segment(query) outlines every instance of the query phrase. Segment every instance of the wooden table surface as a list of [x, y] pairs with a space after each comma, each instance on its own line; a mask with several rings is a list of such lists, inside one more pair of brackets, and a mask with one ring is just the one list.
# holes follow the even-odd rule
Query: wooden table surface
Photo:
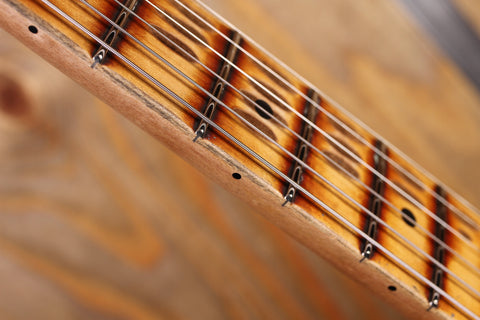
[[[402, 318], [390, 307], [385, 305], [260, 217], [247, 206], [213, 184], [176, 156], [60, 74], [2, 32], [0, 46], [0, 281], [0, 319], [371, 319]], [[460, 71], [419, 28], [398, 3], [390, 0], [368, 1], [207, 0], [211, 6], [399, 148], [476, 205], [480, 205], [480, 169], [480, 96]], [[472, 2], [456, 0], [466, 17], [476, 22]]]

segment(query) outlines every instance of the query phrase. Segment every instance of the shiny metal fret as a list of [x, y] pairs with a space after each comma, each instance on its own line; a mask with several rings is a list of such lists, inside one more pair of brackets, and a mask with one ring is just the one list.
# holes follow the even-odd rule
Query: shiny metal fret
[[[305, 141], [299, 139], [297, 143], [296, 152], [295, 154], [297, 158], [303, 162], [305, 162], [307, 158], [309, 150], [307, 142], [310, 142], [313, 134], [313, 127], [306, 122], [302, 122], [301, 136]], [[304, 117], [312, 123], [315, 123], [318, 112], [318, 108], [315, 108], [311, 101], [320, 106], [321, 100], [319, 94], [312, 89], [309, 89], [307, 95], [310, 100], [306, 101], [303, 113]], [[290, 168], [289, 176], [294, 183], [300, 185], [303, 179], [303, 167], [298, 161], [294, 161]], [[294, 187], [292, 183], [288, 183], [285, 189], [284, 196], [285, 201], [282, 206], [285, 206], [288, 202], [292, 203], [295, 200], [297, 192], [296, 188]]]
[[[124, 3], [124, 7], [120, 6], [120, 10], [113, 20], [116, 23], [110, 27], [105, 34], [102, 39], [109, 47], [115, 48], [117, 44], [121, 37], [122, 32], [119, 28], [125, 29], [126, 24], [127, 25], [131, 12], [135, 11], [139, 3], [139, 0], [126, 0]], [[100, 45], [92, 56], [93, 62], [91, 67], [94, 68], [98, 64], [104, 63], [106, 59], [108, 54], [108, 50], [104, 47]]]
[[[231, 31], [230, 38], [232, 42], [228, 42], [224, 55], [225, 59], [223, 59], [218, 72], [219, 78], [217, 77], [212, 87], [211, 94], [206, 103], [202, 112], [204, 116], [211, 120], [212, 120], [216, 112], [218, 102], [213, 98], [215, 98], [221, 101], [224, 95], [226, 86], [232, 73], [233, 63], [234, 65], [238, 54], [242, 39], [240, 35], [237, 31]], [[204, 138], [208, 131], [210, 125], [203, 119], [198, 119], [195, 128], [195, 135], [194, 142], [199, 138]]]
[[[373, 156], [374, 164], [374, 169], [377, 171], [379, 175], [373, 173], [371, 186], [372, 190], [376, 192], [376, 194], [372, 193], [370, 194], [367, 208], [371, 212], [376, 216], [380, 218], [383, 205], [382, 199], [384, 195], [385, 184], [384, 180], [379, 177], [382, 176], [386, 176], [387, 164], [385, 157], [381, 157], [376, 151]], [[378, 223], [372, 216], [368, 215], [364, 231], [371, 238], [375, 240], [377, 239]], [[362, 257], [361, 262], [365, 259], [370, 259], [373, 255], [375, 251], [374, 245], [366, 239], [363, 239], [361, 247]], [[380, 140], [376, 140], [375, 147], [385, 155], [387, 152], [387, 147]]]
[[[435, 191], [439, 196], [435, 202], [435, 213], [437, 217], [446, 222], [447, 218], [447, 207], [441, 199], [446, 199], [446, 193], [441, 187], [437, 186]], [[439, 288], [443, 288], [444, 271], [438, 266], [434, 264], [431, 281]], [[434, 241], [434, 251], [433, 256], [436, 261], [444, 266], [445, 260], [445, 247], [437, 241]], [[439, 303], [440, 299], [440, 294], [433, 288], [431, 287], [429, 297], [429, 306], [428, 310], [434, 307], [438, 308]], [[443, 243], [445, 243], [445, 227], [437, 221], [435, 223], [435, 236]]]

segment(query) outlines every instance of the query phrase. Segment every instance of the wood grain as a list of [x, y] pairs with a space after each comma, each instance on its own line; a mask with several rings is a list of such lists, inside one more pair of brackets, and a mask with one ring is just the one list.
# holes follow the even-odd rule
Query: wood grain
[[[402, 6], [394, 1], [381, 1], [377, 3], [350, 1], [333, 2], [327, 1], [298, 1], [281, 5], [272, 0], [261, 1], [261, 7], [265, 10], [256, 10], [253, 1], [232, 1], [232, 5], [216, 5], [219, 12], [302, 75], [384, 137], [447, 184], [478, 206], [480, 202], [477, 192], [480, 172], [474, 169], [480, 156], [478, 140], [469, 138], [477, 136], [480, 132], [479, 94], [459, 70], [416, 25]], [[277, 21], [268, 28], [255, 28], [255, 21]], [[302, 23], [290, 16], [301, 16]], [[475, 5], [471, 4], [475, 13]]]
[[[95, 318], [157, 319], [228, 318], [352, 318], [356, 312], [368, 313], [367, 306], [378, 302], [362, 301], [359, 287], [346, 279], [234, 198], [212, 184], [153, 139], [75, 86], [69, 81], [10, 40], [10, 61], [35, 61], [29, 74], [19, 62], [13, 72], [25, 80], [49, 76], [51, 86], [40, 86], [48, 91], [39, 96], [30, 90], [31, 97], [41, 101], [37, 110], [40, 127], [30, 124], [16, 130], [16, 140], [5, 139], [13, 131], [3, 130], [3, 139], [1, 212], [2, 284], [0, 310], [13, 319], [27, 319], [35, 315], [36, 319]], [[331, 292], [345, 297], [338, 301], [331, 297]], [[328, 278], [333, 274], [338, 278], [335, 283]], [[346, 304], [357, 307], [342, 310]]]
[[[66, 306], [57, 311], [49, 311], [48, 305], [33, 304], [29, 310], [22, 310], [12, 297], [5, 296], [5, 313], [14, 318], [27, 318], [33, 313], [48, 318], [76, 317], [83, 318], [243, 318], [318, 318], [356, 317], [358, 308], [366, 313], [371, 302], [360, 299], [358, 287], [341, 278], [337, 281], [346, 284], [334, 296], [343, 298], [332, 301], [334, 283], [327, 284], [330, 275], [337, 273], [262, 220], [249, 213], [249, 209], [224, 194], [173, 156], [169, 155], [154, 141], [81, 93], [74, 99], [61, 87], [62, 79], [46, 93], [33, 93], [33, 100], [51, 99], [60, 93], [59, 104], [55, 109], [49, 102], [43, 102], [44, 114], [58, 114], [58, 121], [53, 121], [44, 115], [16, 130], [15, 139], [4, 139], [8, 156], [2, 158], [5, 196], [1, 203], [6, 209], [2, 246], [5, 253], [6, 275], [17, 273], [12, 269], [19, 268], [27, 288], [40, 291], [36, 296], [49, 293], [52, 304]], [[366, 38], [365, 43], [351, 50], [353, 58], [345, 62], [356, 76], [352, 77], [327, 68], [333, 60], [319, 57], [319, 66], [309, 74], [326, 77], [320, 87], [342, 93], [335, 99], [345, 99], [362, 108], [361, 115], [403, 119], [405, 108], [417, 109], [407, 101], [426, 100], [431, 112], [437, 104], [448, 102], [450, 110], [461, 113], [454, 97], [460, 92], [471, 98], [461, 105], [467, 115], [457, 116], [462, 128], [477, 102], [473, 91], [450, 63], [440, 57], [434, 67], [424, 72], [437, 84], [420, 86], [399, 67], [381, 65]], [[281, 34], [283, 39], [276, 39], [280, 47], [289, 40], [288, 33], [266, 19], [266, 9], [232, 2], [232, 8], [249, 8], [273, 32], [267, 35], [269, 41]], [[406, 140], [429, 139], [402, 129], [400, 124], [399, 132]], [[403, 108], [393, 116], [383, 107], [388, 102]], [[221, 194], [217, 203], [205, 192], [209, 189]], [[413, 47], [423, 45], [407, 34], [398, 38], [414, 42]], [[387, 5], [383, 9], [394, 17], [399, 13]], [[341, 58], [342, 48], [330, 55], [330, 59]], [[5, 280], [13, 290], [20, 290], [20, 285]], [[315, 65], [306, 59], [297, 59], [310, 68]], [[436, 88], [448, 88], [439, 96], [435, 95]], [[348, 310], [338, 311], [347, 304], [357, 306]], [[429, 48], [424, 56], [439, 55]], [[360, 15], [369, 8], [352, 10]], [[474, 153], [475, 148], [470, 145], [464, 149]], [[386, 91], [379, 96], [377, 86]], [[276, 10], [268, 10], [273, 17]], [[380, 311], [379, 318], [386, 318]], [[346, 292], [353, 291], [353, 297]]]

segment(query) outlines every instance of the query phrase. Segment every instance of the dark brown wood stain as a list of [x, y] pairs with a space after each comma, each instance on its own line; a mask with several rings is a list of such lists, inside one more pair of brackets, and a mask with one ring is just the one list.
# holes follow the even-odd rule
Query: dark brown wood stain
[[265, 124], [254, 116], [238, 108], [236, 108], [232, 109], [248, 122], [257, 128], [261, 131], [266, 135], [275, 141], [277, 141], [277, 138], [275, 134], [272, 129], [271, 129]]
[[[345, 158], [338, 154], [334, 152], [326, 150], [322, 152], [330, 159], [348, 172], [354, 177], [355, 177], [357, 180], [360, 176], [358, 172], [349, 162], [345, 160]], [[345, 172], [339, 169], [338, 166], [333, 166], [331, 167], [338, 171], [342, 174], [346, 176], [347, 176]], [[352, 178], [350, 177], [348, 176], [348, 178]]]
[[[286, 111], [292, 111], [284, 105], [284, 104], [277, 100], [279, 100], [279, 99], [284, 102], [288, 101], [274, 89], [270, 86], [269, 85], [258, 80], [253, 81], [251, 80], [250, 82], [258, 92], [272, 101], [279, 107]], [[267, 92], [270, 91], [271, 93]]]
[[153, 31], [153, 35], [166, 46], [180, 56], [186, 60], [190, 62], [196, 62], [197, 59], [198, 61], [198, 57], [195, 53], [190, 47], [170, 33], [160, 28], [159, 26], [153, 25], [154, 30]]
[[192, 41], [198, 43], [202, 45], [199, 40], [204, 42], [204, 43], [208, 44], [208, 40], [196, 29], [188, 23], [181, 19], [177, 17], [173, 17], [173, 15], [169, 12], [165, 11], [167, 16], [171, 17], [168, 18], [162, 14], [162, 18], [171, 26], [183, 35], [188, 38]]
[[[329, 139], [325, 139], [334, 149], [345, 157], [357, 163], [359, 162], [353, 155], [361, 159], [360, 155], [354, 150], [352, 146], [351, 146], [344, 140], [338, 137], [333, 137], [339, 144], [345, 147], [348, 151], [348, 152], [340, 147], [339, 145], [333, 142]], [[349, 154], [349, 152], [353, 154]]]

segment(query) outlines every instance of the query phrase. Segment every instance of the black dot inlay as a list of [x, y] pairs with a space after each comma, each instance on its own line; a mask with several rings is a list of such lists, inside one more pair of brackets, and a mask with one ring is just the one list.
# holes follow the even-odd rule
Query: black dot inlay
[[255, 108], [256, 111], [262, 118], [267, 119], [271, 119], [272, 115], [273, 115], [273, 111], [268, 103], [262, 100], [259, 99], [254, 102], [256, 103]]
[[28, 28], [28, 29], [31, 33], [36, 34], [38, 33], [38, 31], [37, 27], [36, 27], [32, 25], [31, 24]]
[[397, 288], [395, 286], [391, 285], [389, 287], [388, 285], [388, 290], [392, 291], [392, 292], [397, 290]]
[[241, 179], [241, 174], [237, 173], [233, 173], [232, 176], [233, 178], [238, 180]]
[[416, 223], [416, 219], [412, 212], [409, 210], [405, 208], [403, 208], [402, 211], [402, 217], [405, 223], [412, 227], [414, 227]]

